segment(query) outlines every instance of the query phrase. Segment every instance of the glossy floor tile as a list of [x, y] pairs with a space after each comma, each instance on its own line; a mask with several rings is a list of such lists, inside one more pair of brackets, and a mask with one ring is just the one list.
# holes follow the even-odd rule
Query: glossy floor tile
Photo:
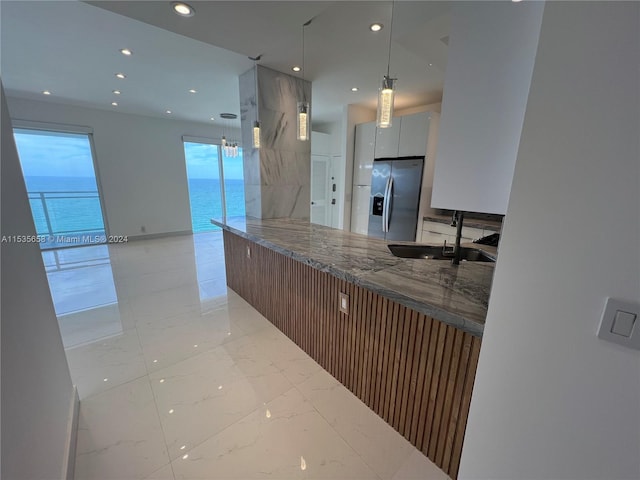
[[191, 479], [287, 479], [302, 478], [399, 480], [419, 478], [441, 480], [449, 478], [361, 402], [226, 285], [221, 232], [96, 247], [84, 247], [43, 253], [71, 373], [81, 399], [76, 466], [76, 479], [166, 480]]

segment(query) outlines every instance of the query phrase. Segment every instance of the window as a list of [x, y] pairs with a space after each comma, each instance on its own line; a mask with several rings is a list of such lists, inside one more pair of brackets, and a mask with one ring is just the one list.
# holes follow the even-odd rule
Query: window
[[37, 234], [46, 241], [40, 241], [41, 249], [68, 247], [106, 242], [105, 227], [94, 167], [90, 139], [90, 135], [85, 133], [71, 133], [19, 128], [15, 128], [14, 135]]

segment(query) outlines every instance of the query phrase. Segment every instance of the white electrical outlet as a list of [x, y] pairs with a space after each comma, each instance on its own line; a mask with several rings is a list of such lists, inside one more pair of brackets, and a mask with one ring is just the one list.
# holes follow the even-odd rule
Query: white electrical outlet
[[246, 252], [247, 258], [251, 259], [251, 250], [250, 246], [247, 246], [246, 248]]

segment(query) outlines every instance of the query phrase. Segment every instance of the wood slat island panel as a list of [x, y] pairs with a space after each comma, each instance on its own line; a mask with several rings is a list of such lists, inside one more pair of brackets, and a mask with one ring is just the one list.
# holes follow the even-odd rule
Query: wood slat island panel
[[[454, 479], [457, 475], [479, 352], [481, 339], [333, 275], [319, 270], [225, 230], [224, 238], [227, 284], [382, 418]], [[340, 313], [339, 293], [346, 293], [349, 297], [349, 314]]]

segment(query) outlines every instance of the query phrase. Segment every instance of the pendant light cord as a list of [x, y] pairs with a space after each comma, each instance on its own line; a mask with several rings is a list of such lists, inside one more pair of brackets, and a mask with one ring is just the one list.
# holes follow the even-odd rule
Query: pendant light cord
[[302, 26], [302, 78], [304, 81], [305, 77], [305, 27], [306, 27], [311, 24], [311, 23], [315, 17], [314, 17], [305, 22]]
[[389, 43], [388, 60], [387, 77], [391, 76], [390, 75], [390, 62], [391, 58], [392, 38], [393, 20], [394, 12], [394, 8], [395, 0], [392, 0], [391, 18], [390, 22], [390, 26]]
[[258, 89], [257, 66], [258, 66], [257, 61], [261, 60], [262, 54], [260, 54], [255, 57], [253, 57], [249, 56], [248, 58], [254, 62], [254, 76], [255, 84], [256, 106], [256, 122], [259, 122], [259, 115], [258, 106], [259, 102]]
[[259, 122], [259, 110], [258, 106], [259, 102], [258, 88], [257, 67], [257, 61], [260, 57], [259, 55], [254, 61], [254, 68], [255, 90], [255, 94], [256, 104], [255, 108], [256, 112], [256, 123]]

